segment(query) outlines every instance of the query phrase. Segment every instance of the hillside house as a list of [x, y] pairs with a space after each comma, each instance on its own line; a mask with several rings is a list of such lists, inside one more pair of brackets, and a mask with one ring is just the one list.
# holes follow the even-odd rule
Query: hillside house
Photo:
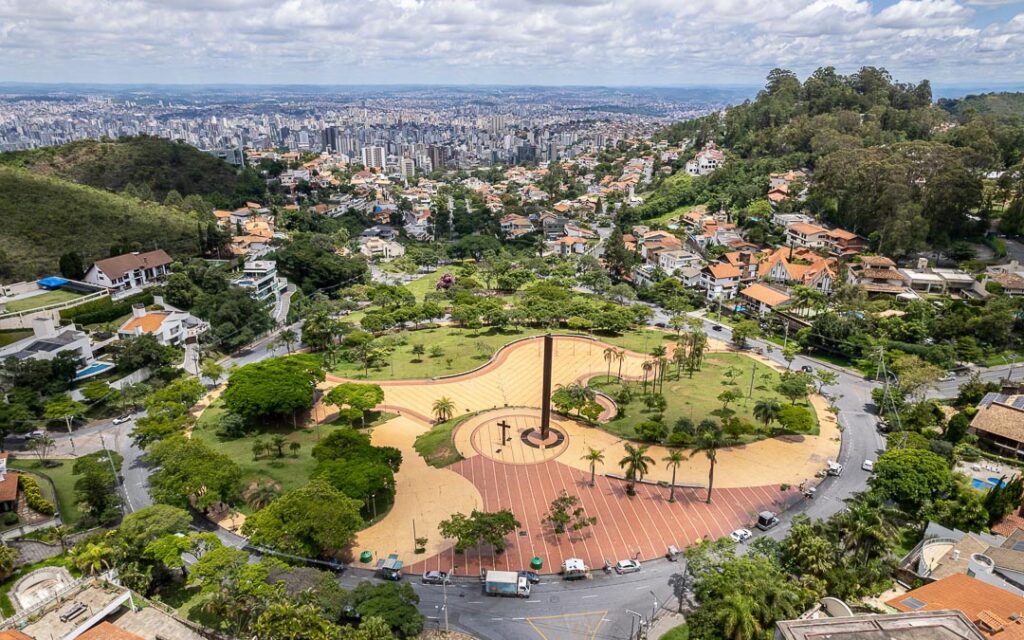
[[172, 259], [163, 249], [143, 253], [134, 252], [96, 261], [89, 269], [83, 278], [86, 283], [119, 291], [143, 287], [168, 274]]

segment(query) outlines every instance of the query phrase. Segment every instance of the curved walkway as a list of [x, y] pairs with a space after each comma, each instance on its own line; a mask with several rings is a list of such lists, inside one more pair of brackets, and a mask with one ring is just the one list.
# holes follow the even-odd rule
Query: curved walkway
[[[607, 558], [640, 556], [643, 560], [663, 554], [667, 544], [684, 545], [705, 536], [718, 537], [738, 527], [751, 525], [760, 509], [780, 510], [800, 494], [793, 489], [783, 492], [780, 487], [814, 481], [814, 475], [839, 451], [839, 433], [833, 416], [824, 411], [824, 400], [814, 400], [821, 424], [821, 435], [770, 439], [721, 451], [716, 468], [715, 498], [710, 506], [702, 502], [709, 464], [702, 455], [689, 460], [678, 470], [676, 482], [696, 487], [677, 490], [677, 503], [667, 502], [668, 489], [642, 484], [635, 499], [625, 498], [623, 481], [600, 476], [594, 488], [589, 487], [589, 468], [580, 458], [591, 447], [604, 451], [605, 463], [598, 471], [617, 472], [625, 441], [599, 429], [586, 427], [570, 419], [555, 419], [567, 442], [555, 452], [517, 454], [516, 446], [482, 455], [482, 442], [499, 443], [495, 425], [502, 417], [513, 423], [512, 440], [518, 442], [518, 432], [539, 421], [539, 411], [520, 408], [537, 405], [541, 394], [542, 341], [535, 337], [503, 347], [492, 361], [474, 371], [444, 379], [380, 381], [386, 397], [380, 408], [402, 416], [373, 430], [373, 444], [399, 447], [404, 452], [403, 464], [395, 479], [398, 486], [395, 508], [381, 521], [360, 534], [355, 551], [370, 550], [378, 556], [396, 552], [410, 565], [410, 571], [437, 568], [473, 575], [480, 567], [524, 568], [533, 555], [543, 555], [550, 571], [564, 558], [576, 554], [593, 564]], [[451, 541], [440, 539], [436, 526], [455, 512], [467, 513], [475, 508], [513, 509], [523, 528], [509, 537], [510, 551], [501, 556], [478, 550], [460, 556], [451, 552]], [[442, 396], [453, 399], [457, 413], [484, 412], [461, 425], [455, 435], [456, 445], [466, 459], [445, 469], [429, 468], [412, 447], [416, 437], [430, 428], [431, 405]], [[607, 373], [603, 343], [581, 338], [558, 336], [555, 341], [554, 384], [567, 384]], [[549, 504], [563, 490], [578, 495], [587, 513], [597, 515], [600, 522], [581, 537], [553, 536], [541, 522]], [[672, 476], [661, 461], [668, 449], [654, 445], [648, 452], [656, 460], [647, 478], [667, 482]], [[627, 351], [621, 367], [624, 377], [641, 377], [644, 355]], [[428, 553], [414, 564], [413, 520], [417, 535], [428, 538]], [[347, 380], [330, 374], [322, 387], [329, 388]], [[477, 432], [486, 423], [487, 435]], [[726, 350], [720, 343], [713, 350]]]

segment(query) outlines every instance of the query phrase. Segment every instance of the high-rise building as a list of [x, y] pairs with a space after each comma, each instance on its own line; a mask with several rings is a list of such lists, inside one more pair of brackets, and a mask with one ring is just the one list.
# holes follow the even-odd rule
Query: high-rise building
[[378, 146], [367, 146], [362, 149], [362, 162], [365, 167], [370, 168], [383, 168], [385, 165], [385, 148]]
[[322, 132], [322, 147], [327, 150], [337, 153], [341, 151], [339, 144], [339, 131], [337, 126], [331, 126], [325, 128]]
[[433, 169], [440, 169], [445, 167], [447, 159], [447, 148], [440, 145], [430, 145], [428, 148], [428, 153]]
[[415, 163], [412, 158], [404, 157], [399, 160], [399, 166], [401, 174], [406, 177], [415, 177]]

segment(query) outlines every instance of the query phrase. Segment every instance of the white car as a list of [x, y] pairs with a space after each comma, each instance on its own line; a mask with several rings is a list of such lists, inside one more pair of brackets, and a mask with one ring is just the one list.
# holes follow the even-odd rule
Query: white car
[[862, 469], [872, 474], [874, 465], [874, 461], [870, 460], [864, 460], [862, 464]]
[[737, 543], [742, 543], [746, 541], [751, 538], [753, 534], [750, 530], [744, 528], [740, 528], [732, 532], [729, 537], [733, 541]]
[[639, 561], [628, 559], [618, 561], [615, 566], [615, 571], [620, 574], [626, 574], [641, 571], [641, 565]]
[[949, 382], [957, 380], [955, 374], [951, 373], [947, 373], [947, 374], [940, 378], [939, 381], [942, 382]]
[[119, 425], [128, 422], [133, 418], [130, 414], [129, 415], [125, 415], [117, 417], [113, 419], [113, 425]]

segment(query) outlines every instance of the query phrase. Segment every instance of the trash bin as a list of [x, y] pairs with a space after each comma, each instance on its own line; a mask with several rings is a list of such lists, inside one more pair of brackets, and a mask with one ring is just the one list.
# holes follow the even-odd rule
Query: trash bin
[[373, 557], [373, 553], [370, 551], [363, 551], [360, 555], [360, 562], [364, 563], [368, 563], [372, 561]]
[[542, 569], [543, 565], [543, 561], [541, 557], [536, 556], [531, 559], [530, 565], [533, 570], [538, 570]]

